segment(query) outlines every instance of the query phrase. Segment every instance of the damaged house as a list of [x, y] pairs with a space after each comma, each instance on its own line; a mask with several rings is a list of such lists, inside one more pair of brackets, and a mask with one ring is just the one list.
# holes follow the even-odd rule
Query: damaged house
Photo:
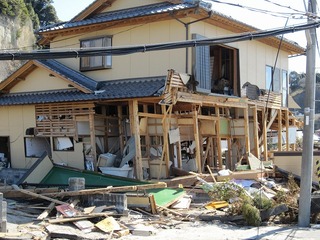
[[[171, 166], [191, 171], [202, 173], [207, 165], [215, 169], [221, 169], [223, 165], [232, 170], [237, 162], [249, 153], [260, 159], [268, 160], [269, 141], [268, 134], [275, 131], [278, 137], [274, 147], [279, 151], [295, 147], [290, 135], [301, 125], [288, 110], [288, 56], [304, 52], [303, 48], [292, 42], [274, 36], [255, 40], [131, 54], [94, 56], [29, 61], [0, 84], [0, 150], [2, 158], [8, 161], [12, 168], [28, 169], [46, 151], [52, 162], [81, 169], [123, 172], [125, 177], [132, 176], [138, 179], [163, 178], [170, 176]], [[209, 3], [199, 0], [129, 0], [96, 0], [71, 20], [42, 28], [38, 32], [40, 45], [49, 46], [50, 50], [131, 46], [146, 44], [177, 42], [194, 39], [212, 38], [258, 30], [252, 27], [220, 13]], [[279, 49], [277, 65], [273, 67]]]

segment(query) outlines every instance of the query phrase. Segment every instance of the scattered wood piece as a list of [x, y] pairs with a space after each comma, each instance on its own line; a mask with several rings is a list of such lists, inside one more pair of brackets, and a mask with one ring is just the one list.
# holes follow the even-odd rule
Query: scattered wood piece
[[73, 227], [68, 225], [56, 225], [50, 224], [45, 227], [50, 236], [51, 239], [66, 239], [77, 240], [81, 239], [92, 240], [103, 239], [107, 239], [108, 235], [105, 234], [107, 233], [97, 232], [93, 231], [88, 233], [83, 232]]
[[191, 196], [187, 195], [184, 196], [176, 201], [176, 202], [171, 205], [170, 208], [177, 209], [189, 209], [191, 202]]
[[212, 178], [215, 183], [217, 182], [216, 179], [213, 174], [211, 170], [209, 165], [207, 165], [207, 168]]
[[150, 211], [152, 214], [156, 214], [157, 212], [156, 204], [155, 202], [154, 195], [150, 194], [146, 195], [133, 195], [127, 194], [127, 203], [129, 208], [142, 208], [150, 210]]
[[61, 223], [71, 222], [76, 221], [88, 219], [92, 218], [101, 217], [105, 217], [109, 216], [110, 213], [105, 212], [103, 213], [98, 213], [86, 215], [81, 215], [73, 217], [66, 217], [54, 219], [49, 219], [48, 222], [52, 224]]
[[112, 217], [108, 217], [103, 220], [99, 222], [96, 224], [94, 225], [102, 231], [107, 233], [119, 230], [121, 230], [121, 227], [117, 221]]
[[82, 231], [87, 233], [93, 231], [91, 230], [95, 228], [93, 227], [95, 227], [93, 223], [87, 220], [78, 220], [80, 221], [76, 221], [72, 223], [76, 226]]
[[46, 218], [47, 218], [50, 213], [54, 208], [55, 207], [55, 203], [53, 202], [51, 202], [49, 206], [48, 205], [47, 209], [42, 212], [37, 218], [38, 220], [42, 220]]
[[[7, 186], [5, 187], [0, 187], [0, 192], [2, 192], [4, 197], [13, 199], [30, 197], [32, 196], [26, 194], [19, 191], [14, 190], [12, 186]], [[28, 191], [40, 194], [47, 193], [58, 192], [59, 190], [59, 189], [55, 187], [53, 188], [32, 188], [28, 189]]]
[[92, 213], [95, 209], [96, 207], [95, 206], [91, 206], [91, 207], [84, 208], [83, 211], [84, 214], [88, 214]]
[[59, 200], [54, 199], [46, 196], [44, 196], [40, 194], [35, 193], [27, 190], [21, 189], [16, 185], [12, 185], [13, 188], [18, 191], [31, 196], [35, 198], [38, 198], [43, 199], [48, 201], [53, 202], [57, 204], [68, 204]]
[[157, 205], [157, 207], [163, 210], [165, 210], [177, 216], [182, 216], [184, 215], [176, 211], [172, 210], [168, 208]]
[[112, 186], [104, 188], [88, 189], [76, 191], [61, 192], [44, 194], [45, 196], [52, 197], [68, 197], [75, 196], [90, 195], [106, 193], [111, 192], [123, 192], [138, 191], [151, 189], [160, 188], [166, 188], [167, 184], [163, 182], [158, 183], [129, 186], [113, 187]]
[[148, 236], [155, 235], [155, 228], [152, 226], [147, 226], [142, 224], [138, 224], [136, 225], [129, 225], [129, 229], [132, 235], [141, 236]]

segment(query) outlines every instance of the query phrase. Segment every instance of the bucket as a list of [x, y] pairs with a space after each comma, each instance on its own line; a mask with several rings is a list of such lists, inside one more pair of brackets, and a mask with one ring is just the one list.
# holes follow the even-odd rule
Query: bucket
[[99, 161], [99, 166], [110, 167], [112, 167], [114, 164], [116, 157], [116, 155], [110, 153], [106, 153], [104, 154], [100, 154], [99, 156], [98, 163]]
[[72, 177], [68, 179], [69, 189], [69, 191], [75, 191], [84, 190], [85, 188], [85, 178], [82, 178]]

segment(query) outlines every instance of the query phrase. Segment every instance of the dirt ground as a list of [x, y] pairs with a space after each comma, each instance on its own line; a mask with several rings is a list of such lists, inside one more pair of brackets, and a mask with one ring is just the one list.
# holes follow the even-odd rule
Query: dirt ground
[[[219, 220], [209, 221], [202, 221], [194, 220], [193, 222], [189, 221], [173, 220], [168, 217], [167, 224], [157, 224], [157, 220], [147, 219], [141, 220], [137, 219], [130, 220], [126, 223], [132, 223], [137, 227], [137, 231], [125, 236], [118, 238], [109, 234], [103, 233], [98, 231], [94, 231], [90, 233], [82, 233], [71, 224], [55, 225], [50, 226], [61, 230], [61, 237], [64, 233], [68, 233], [69, 237], [65, 238], [60, 237], [58, 238], [48, 238], [48, 234], [45, 228], [48, 224], [41, 223], [27, 216], [20, 216], [11, 212], [7, 216], [7, 231], [9, 235], [5, 238], [1, 235], [0, 239], [38, 239], [38, 240], [47, 239], [109, 239], [132, 240], [205, 240], [209, 239], [222, 240], [238, 240], [242, 239], [251, 240], [255, 239], [266, 240], [272, 239], [273, 240], [299, 240], [303, 239], [314, 240], [319, 239], [320, 233], [320, 225], [314, 225], [309, 228], [300, 228], [295, 225], [269, 225], [265, 223], [266, 226], [254, 227], [240, 226], [230, 223], [223, 223]], [[142, 232], [138, 230], [139, 221], [144, 224]], [[146, 220], [153, 224], [146, 226]], [[166, 218], [162, 218], [161, 222], [166, 221]]]

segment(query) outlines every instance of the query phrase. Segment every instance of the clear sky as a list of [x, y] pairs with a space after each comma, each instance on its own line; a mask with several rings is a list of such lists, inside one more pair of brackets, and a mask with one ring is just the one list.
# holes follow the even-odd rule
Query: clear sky
[[[269, 29], [283, 27], [297, 24], [306, 23], [307, 21], [303, 13], [305, 10], [304, 0], [280, 0], [282, 1], [274, 0], [218, 0], [214, 1], [211, 1], [213, 5], [213, 9], [223, 13], [245, 23], [261, 29]], [[68, 21], [92, 3], [95, 0], [54, 0], [53, 4], [56, 9], [59, 19], [63, 21]], [[298, 72], [305, 72], [306, 68], [306, 64], [305, 57], [297, 57], [289, 59], [289, 71], [294, 70]], [[286, 34], [284, 37], [297, 43], [303, 47], [306, 47], [306, 41], [305, 32], [303, 31], [290, 34]], [[320, 69], [316, 68], [317, 72]]]

